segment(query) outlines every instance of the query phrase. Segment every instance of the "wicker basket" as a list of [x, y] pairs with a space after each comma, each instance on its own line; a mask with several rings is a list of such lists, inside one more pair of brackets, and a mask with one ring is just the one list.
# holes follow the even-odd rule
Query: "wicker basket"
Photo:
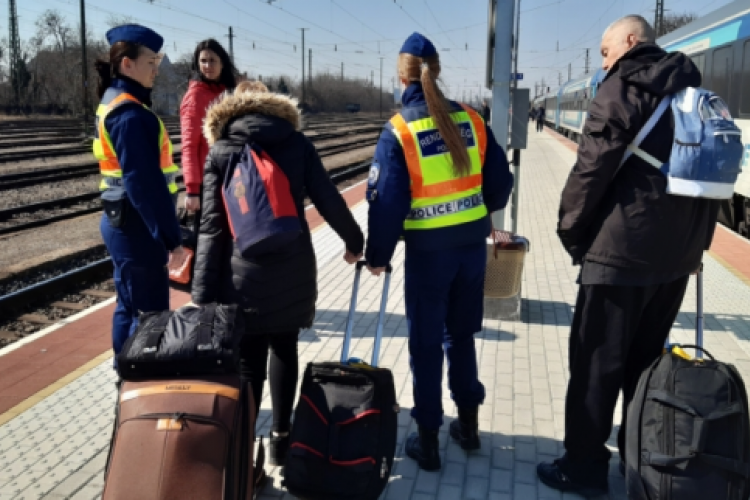
[[486, 273], [484, 291], [484, 297], [504, 299], [516, 296], [521, 289], [524, 260], [529, 248], [528, 240], [520, 236], [497, 230], [493, 230], [493, 237], [487, 240], [488, 248]]

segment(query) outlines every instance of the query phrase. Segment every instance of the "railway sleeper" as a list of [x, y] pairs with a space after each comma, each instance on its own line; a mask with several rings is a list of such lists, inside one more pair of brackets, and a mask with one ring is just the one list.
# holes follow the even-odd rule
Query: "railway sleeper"
[[77, 303], [61, 301], [56, 301], [51, 304], [52, 307], [69, 311], [82, 311], [90, 307], [85, 304], [81, 303]]
[[99, 290], [93, 289], [87, 289], [80, 292], [81, 295], [85, 295], [97, 298], [108, 299], [116, 295], [116, 293], [112, 291]]
[[23, 321], [28, 323], [40, 325], [51, 325], [57, 323], [57, 320], [52, 320], [47, 317], [43, 315], [37, 314], [25, 314], [17, 318], [19, 321]]

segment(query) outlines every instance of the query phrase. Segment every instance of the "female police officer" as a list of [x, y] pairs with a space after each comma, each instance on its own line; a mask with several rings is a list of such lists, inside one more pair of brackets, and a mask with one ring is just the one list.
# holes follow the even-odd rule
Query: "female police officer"
[[108, 62], [99, 60], [94, 65], [100, 77], [98, 90], [101, 100], [96, 115], [94, 154], [99, 161], [102, 178], [100, 186], [105, 213], [100, 226], [102, 237], [113, 260], [115, 285], [118, 297], [113, 322], [113, 348], [116, 356], [128, 337], [135, 329], [139, 312], [157, 311], [169, 308], [168, 266], [178, 268], [184, 259], [180, 230], [175, 213], [176, 186], [174, 177], [178, 169], [172, 160], [172, 146], [163, 123], [149, 108], [151, 91], [160, 60], [159, 51], [164, 40], [156, 32], [142, 26], [130, 24], [111, 29], [106, 35], [111, 47]]
[[458, 408], [459, 419], [451, 424], [450, 433], [466, 451], [479, 448], [478, 407], [484, 400], [484, 388], [479, 380], [473, 335], [482, 329], [484, 276], [486, 263], [486, 238], [492, 229], [488, 213], [504, 208], [514, 183], [505, 155], [480, 116], [472, 109], [445, 99], [436, 82], [440, 72], [439, 57], [433, 44], [420, 34], [414, 32], [406, 41], [400, 52], [398, 63], [399, 78], [406, 87], [402, 98], [403, 108], [386, 126], [379, 140], [368, 183], [369, 235], [365, 256], [372, 274], [379, 275], [390, 260], [400, 236], [404, 235], [406, 246], [405, 275], [405, 296], [409, 333], [409, 347], [414, 383], [414, 406], [412, 414], [419, 426], [419, 433], [407, 438], [406, 453], [425, 470], [437, 470], [441, 466], [438, 445], [438, 432], [442, 423], [441, 386], [444, 343], [448, 362], [449, 387]]

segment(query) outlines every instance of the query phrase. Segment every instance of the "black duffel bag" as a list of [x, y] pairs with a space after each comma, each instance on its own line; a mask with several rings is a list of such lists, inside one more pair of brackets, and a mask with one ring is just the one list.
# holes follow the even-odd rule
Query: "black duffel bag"
[[[742, 378], [734, 366], [716, 360], [703, 348], [702, 269], [697, 274], [697, 291], [696, 346], [669, 345], [666, 353], [656, 360], [641, 376], [627, 414], [625, 454], [627, 495], [629, 500], [747, 500], [750, 496], [750, 417], [747, 393]], [[697, 357], [693, 360], [682, 350], [687, 347], [696, 349]]]
[[244, 312], [235, 305], [210, 304], [203, 306], [187, 306], [174, 311], [151, 312], [140, 314], [137, 331], [128, 338], [117, 358], [119, 376], [126, 380], [139, 380], [156, 377], [207, 375], [238, 372], [240, 342], [245, 332]]

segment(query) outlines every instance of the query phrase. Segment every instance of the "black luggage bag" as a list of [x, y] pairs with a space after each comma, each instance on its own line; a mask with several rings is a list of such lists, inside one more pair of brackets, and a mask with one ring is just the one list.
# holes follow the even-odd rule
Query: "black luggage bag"
[[341, 362], [309, 363], [305, 372], [290, 437], [290, 449], [284, 466], [285, 486], [292, 495], [308, 500], [362, 500], [377, 499], [388, 484], [396, 448], [398, 407], [393, 376], [390, 370], [377, 367], [391, 272], [390, 265], [386, 270], [371, 365], [348, 357], [361, 272], [365, 262], [359, 262], [357, 266], [341, 358]]
[[117, 358], [119, 376], [126, 380], [143, 380], [152, 378], [237, 373], [240, 353], [240, 344], [245, 332], [245, 320], [244, 311], [236, 305], [222, 305], [214, 303], [199, 307], [187, 306], [174, 311], [164, 311], [140, 314], [137, 331], [127, 339]]
[[[750, 496], [750, 425], [747, 394], [740, 375], [734, 366], [715, 360], [703, 347], [702, 269], [697, 275], [698, 305], [696, 346], [668, 345], [667, 350], [641, 377], [628, 411], [626, 434], [626, 480], [628, 499], [633, 500], [747, 500]], [[696, 358], [690, 359], [681, 348], [696, 349]]]

